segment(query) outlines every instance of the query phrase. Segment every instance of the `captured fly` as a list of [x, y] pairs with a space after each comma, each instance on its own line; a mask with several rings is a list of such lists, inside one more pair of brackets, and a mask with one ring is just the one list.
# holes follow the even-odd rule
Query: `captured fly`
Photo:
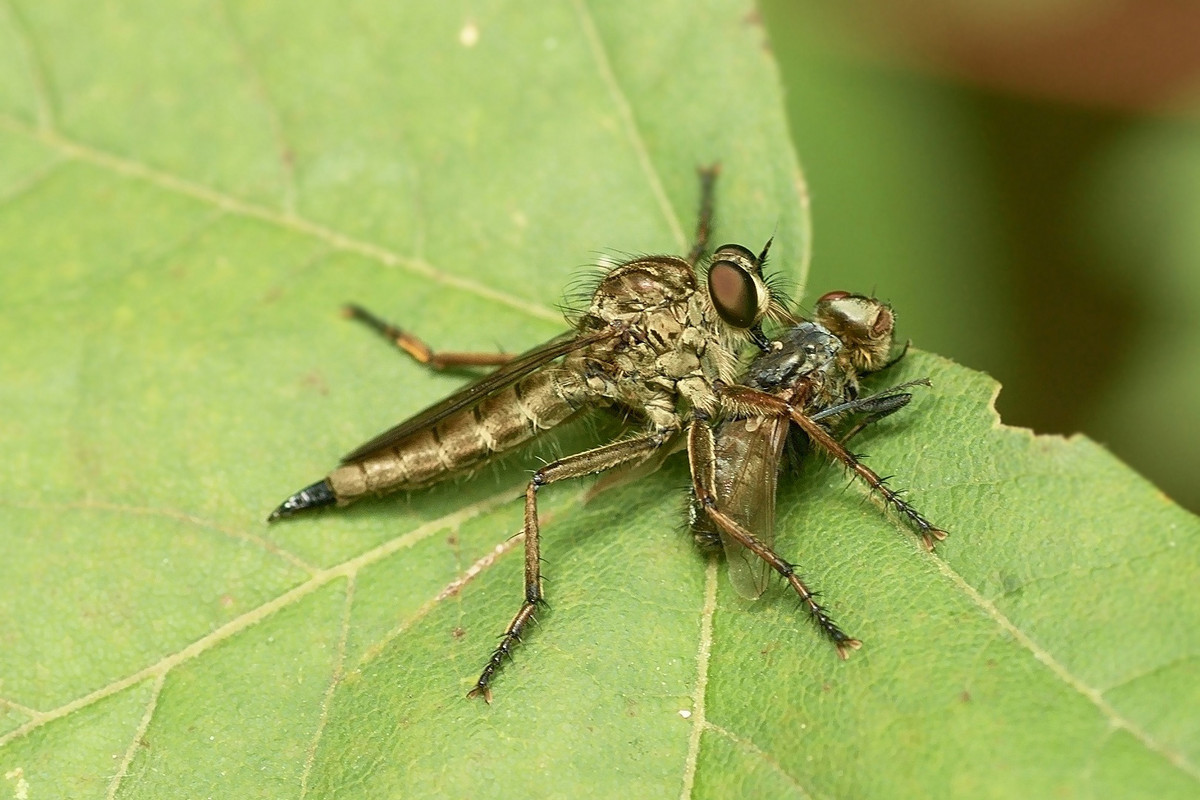
[[[904, 407], [913, 397], [904, 390], [916, 385], [930, 385], [927, 379], [909, 382], [866, 397], [859, 397], [859, 377], [892, 365], [894, 317], [890, 307], [874, 298], [834, 291], [818, 299], [812, 320], [790, 327], [750, 364], [736, 393], [747, 404], [741, 413], [718, 424], [713, 434], [714, 482], [692, 492], [692, 531], [699, 544], [706, 547], [724, 546], [733, 587], [747, 599], [762, 595], [772, 568], [793, 586], [824, 633], [832, 640], [843, 659], [861, 643], [838, 629], [794, 570], [795, 566], [774, 553], [774, 519], [777, 482], [789, 437], [800, 447], [816, 446], [848, 467], [916, 528], [929, 548], [947, 534], [922, 516], [843, 446], [845, 442], [867, 425]], [[838, 436], [834, 432], [849, 416], [858, 415], [858, 422]]]
[[269, 517], [271, 521], [322, 506], [344, 505], [364, 496], [429, 487], [482, 464], [593, 408], [615, 407], [636, 423], [637, 429], [625, 438], [550, 463], [535, 472], [524, 494], [524, 599], [470, 693], [490, 701], [492, 679], [544, 599], [540, 568], [537, 492], [547, 484], [622, 467], [651, 466], [698, 435], [711, 437], [708, 421], [720, 413], [724, 402], [719, 392], [737, 379], [739, 352], [747, 341], [768, 345], [760, 326], [765, 317], [783, 318], [785, 312], [772, 298], [761, 273], [767, 247], [759, 255], [739, 245], [722, 245], [705, 263], [703, 284], [695, 269], [705, 249], [710, 225], [715, 169], [701, 170], [701, 210], [695, 245], [687, 258], [665, 255], [640, 257], [614, 267], [601, 278], [586, 309], [572, 321], [572, 330], [521, 355], [436, 353], [414, 336], [389, 325], [356, 306], [347, 310], [391, 339], [416, 360], [431, 367], [496, 365], [498, 369], [351, 451], [328, 476], [288, 497]]

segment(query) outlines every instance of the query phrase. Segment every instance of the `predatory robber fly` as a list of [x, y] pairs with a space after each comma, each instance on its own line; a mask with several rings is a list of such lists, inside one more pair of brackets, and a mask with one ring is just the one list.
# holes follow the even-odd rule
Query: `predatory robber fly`
[[[828, 616], [795, 571], [795, 566], [773, 552], [776, 485], [790, 436], [796, 446], [817, 446], [863, 480], [916, 529], [929, 549], [947, 533], [931, 524], [843, 445], [867, 425], [905, 407], [913, 396], [903, 390], [930, 382], [923, 378], [860, 398], [858, 377], [890, 367], [904, 352], [892, 359], [894, 316], [889, 306], [873, 298], [834, 291], [819, 298], [812, 319], [791, 327], [755, 358], [741, 378], [744, 387], [735, 387], [726, 404], [742, 393], [758, 411], [727, 417], [713, 431], [714, 483], [692, 494], [692, 534], [703, 548], [725, 547], [732, 585], [741, 595], [753, 599], [762, 594], [772, 568], [789, 582], [843, 658], [861, 643], [844, 633]], [[854, 414], [861, 416], [856, 424], [837, 437], [832, 431], [839, 422]], [[705, 504], [713, 504], [720, 513], [705, 513]]]
[[[381, 332], [419, 362], [434, 368], [458, 366], [497, 366], [494, 371], [350, 452], [328, 476], [288, 497], [268, 518], [272, 521], [318, 507], [348, 503], [366, 495], [425, 488], [473, 468], [590, 409], [613, 406], [641, 424], [634, 434], [553, 462], [535, 471], [525, 491], [524, 534], [524, 599], [469, 694], [490, 701], [493, 678], [543, 601], [537, 492], [550, 483], [619, 468], [652, 467], [669, 454], [686, 447], [696, 488], [712, 485], [712, 423], [726, 408], [725, 392], [743, 388], [738, 405], [752, 407], [756, 394], [777, 402], [772, 395], [736, 386], [739, 351], [747, 340], [768, 347], [761, 325], [765, 317], [786, 322], [787, 314], [768, 289], [761, 270], [770, 244], [758, 255], [739, 245], [723, 245], [707, 260], [703, 285], [696, 270], [708, 243], [716, 168], [701, 170], [701, 206], [695, 244], [687, 258], [663, 255], [640, 257], [611, 268], [597, 284], [587, 308], [574, 319], [572, 330], [521, 355], [435, 352], [417, 338], [387, 324], [357, 306], [347, 311]], [[706, 512], [725, 525], [716, 504], [708, 502]]]

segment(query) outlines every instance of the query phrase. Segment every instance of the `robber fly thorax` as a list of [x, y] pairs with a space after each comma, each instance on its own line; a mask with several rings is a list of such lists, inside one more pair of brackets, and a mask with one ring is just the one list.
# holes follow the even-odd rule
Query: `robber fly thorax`
[[515, 645], [542, 599], [536, 493], [544, 485], [568, 478], [648, 464], [681, 447], [686, 428], [688, 440], [708, 433], [707, 421], [719, 413], [724, 401], [717, 389], [736, 381], [739, 352], [749, 340], [765, 348], [762, 319], [785, 316], [764, 282], [762, 269], [769, 245], [758, 254], [740, 245], [722, 245], [708, 260], [703, 283], [695, 270], [706, 245], [711, 215], [711, 190], [715, 171], [702, 171], [702, 203], [696, 243], [688, 258], [664, 255], [641, 257], [611, 268], [600, 280], [586, 309], [573, 320], [573, 330], [515, 358], [494, 355], [436, 353], [410, 334], [388, 325], [359, 307], [350, 307], [350, 314], [370, 324], [419, 361], [433, 367], [494, 365], [500, 368], [350, 452], [326, 478], [288, 497], [270, 516], [270, 521], [322, 506], [349, 503], [366, 495], [425, 488], [471, 469], [588, 410], [612, 405], [632, 420], [634, 431], [624, 438], [548, 464], [535, 472], [525, 493], [525, 598], [471, 693], [490, 698], [490, 680]]
[[[713, 460], [712, 506], [720, 511], [706, 511], [701, 492], [693, 492], [692, 531], [698, 543], [705, 548], [724, 546], [733, 587], [746, 598], [756, 598], [765, 590], [771, 569], [782, 575], [801, 597], [820, 628], [832, 640], [842, 658], [861, 644], [836, 626], [795, 571], [795, 566], [774, 552], [774, 518], [777, 484], [789, 438], [798, 448], [818, 448], [841, 462], [917, 529], [928, 547], [947, 534], [924, 518], [843, 445], [869, 424], [906, 406], [913, 397], [904, 389], [929, 383], [927, 379], [913, 381], [861, 398], [859, 377], [888, 368], [904, 354], [893, 355], [894, 314], [889, 306], [874, 298], [834, 291], [819, 298], [812, 318], [787, 329], [746, 368], [737, 396], [747, 404], [718, 424], [713, 432]], [[844, 431], [846, 421], [857, 416], [858, 422]]]

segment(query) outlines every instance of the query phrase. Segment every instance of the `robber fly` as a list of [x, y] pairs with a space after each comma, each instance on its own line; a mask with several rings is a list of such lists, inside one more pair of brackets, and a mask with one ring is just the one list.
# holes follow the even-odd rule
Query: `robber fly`
[[[906, 406], [913, 396], [904, 390], [916, 385], [929, 385], [928, 379], [915, 380], [866, 397], [859, 397], [859, 376], [886, 369], [904, 354], [892, 357], [894, 316], [889, 306], [873, 298], [833, 291], [818, 299], [812, 320], [790, 327], [751, 363], [742, 379], [745, 387], [734, 390], [753, 410], [722, 421], [713, 432], [714, 479], [709, 487], [697, 486], [692, 495], [692, 532], [700, 545], [707, 548], [724, 547], [734, 588], [751, 600], [762, 594], [772, 568], [793, 586], [823, 632], [831, 639], [843, 659], [861, 643], [843, 632], [828, 616], [795, 571], [795, 566], [773, 552], [776, 485], [790, 436], [796, 446], [815, 446], [847, 466], [918, 530], [928, 548], [947, 533], [933, 525], [844, 447], [845, 442], [867, 425]], [[837, 438], [833, 432], [843, 420], [857, 413], [860, 421]]]
[[712, 190], [716, 169], [701, 170], [702, 201], [695, 244], [688, 257], [643, 256], [611, 268], [600, 280], [585, 311], [573, 321], [573, 330], [514, 358], [485, 354], [436, 353], [414, 336], [393, 327], [355, 306], [348, 311], [384, 334], [420, 362], [432, 367], [496, 365], [498, 369], [350, 452], [327, 477], [291, 495], [268, 517], [271, 521], [321, 506], [344, 505], [366, 495], [425, 488], [473, 468], [592, 408], [615, 407], [640, 424], [640, 429], [625, 438], [552, 462], [534, 472], [525, 492], [524, 537], [524, 599], [470, 693], [490, 701], [492, 679], [544, 599], [540, 569], [537, 493], [546, 484], [618, 468], [651, 465], [691, 440], [700, 428], [711, 438], [709, 423], [723, 407], [717, 389], [735, 381], [739, 349], [749, 339], [764, 348], [763, 318], [783, 319], [785, 312], [772, 296], [761, 273], [769, 244], [759, 255], [739, 245], [723, 245], [707, 260], [706, 282], [702, 287], [695, 269], [706, 247], [712, 212]]

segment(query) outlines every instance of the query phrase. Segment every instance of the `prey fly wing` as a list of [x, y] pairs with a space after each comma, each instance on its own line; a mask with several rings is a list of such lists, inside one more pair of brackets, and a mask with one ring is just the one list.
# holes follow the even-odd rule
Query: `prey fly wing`
[[[766, 547], [773, 547], [775, 536], [775, 502], [780, 463], [791, 422], [784, 418], [751, 417], [728, 422], [715, 442], [715, 452], [718, 464], [727, 466], [717, 472], [717, 499], [722, 508], [746, 525]], [[736, 591], [745, 598], [756, 599], [766, 590], [771, 569], [768, 563], [746, 548], [722, 530], [719, 536], [726, 556], [731, 581]]]

